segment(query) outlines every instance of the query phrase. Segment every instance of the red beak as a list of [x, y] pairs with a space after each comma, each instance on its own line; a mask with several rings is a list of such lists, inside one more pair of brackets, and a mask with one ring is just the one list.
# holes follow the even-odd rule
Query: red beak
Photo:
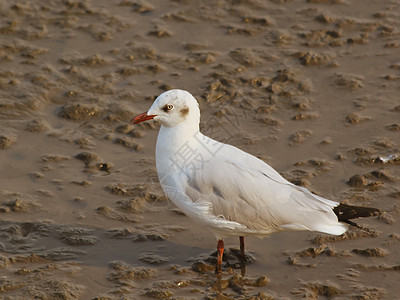
[[147, 115], [147, 112], [143, 112], [145, 113], [140, 114], [133, 118], [130, 122], [130, 124], [136, 124], [149, 120], [153, 119], [156, 115]]

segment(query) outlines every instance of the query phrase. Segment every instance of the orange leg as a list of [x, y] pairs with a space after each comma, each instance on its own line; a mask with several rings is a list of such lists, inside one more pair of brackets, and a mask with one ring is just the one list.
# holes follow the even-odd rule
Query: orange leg
[[224, 248], [224, 243], [222, 239], [219, 239], [217, 245], [217, 261], [215, 273], [217, 274], [221, 272], [222, 263]]

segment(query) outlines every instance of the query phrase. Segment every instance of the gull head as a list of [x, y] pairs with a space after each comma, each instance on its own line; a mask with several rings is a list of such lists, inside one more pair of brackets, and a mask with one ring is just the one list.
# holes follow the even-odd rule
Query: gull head
[[199, 126], [200, 117], [200, 113], [197, 100], [187, 91], [177, 89], [173, 89], [163, 93], [158, 97], [148, 111], [133, 118], [130, 123], [133, 124], [137, 124], [151, 119], [158, 120], [164, 127], [173, 127], [184, 124], [191, 124], [195, 126]]

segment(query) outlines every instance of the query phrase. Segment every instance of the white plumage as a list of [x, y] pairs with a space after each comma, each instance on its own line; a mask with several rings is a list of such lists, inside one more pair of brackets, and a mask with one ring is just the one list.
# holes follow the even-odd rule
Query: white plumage
[[274, 232], [286, 230], [310, 230], [339, 235], [347, 231], [348, 225], [339, 221], [333, 210], [339, 203], [315, 195], [304, 188], [291, 184], [265, 162], [231, 145], [223, 144], [203, 135], [199, 131], [200, 113], [197, 101], [190, 93], [180, 90], [170, 90], [160, 95], [155, 101], [148, 112], [135, 117], [132, 122], [137, 123], [153, 118], [160, 121], [161, 125], [156, 146], [156, 162], [159, 179], [165, 193], [183, 212], [194, 220], [209, 227], [220, 238], [229, 235], [238, 236], [253, 235], [261, 237]]

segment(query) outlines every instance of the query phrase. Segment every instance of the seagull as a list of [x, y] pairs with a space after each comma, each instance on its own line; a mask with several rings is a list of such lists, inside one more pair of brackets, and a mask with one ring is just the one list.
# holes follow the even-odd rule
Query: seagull
[[167, 197], [191, 219], [211, 230], [217, 237], [217, 254], [216, 273], [220, 273], [224, 248], [224, 236], [239, 236], [241, 256], [244, 260], [244, 236], [264, 237], [272, 233], [290, 230], [294, 231], [305, 230], [320, 232], [339, 236], [348, 230], [349, 224], [358, 226], [349, 219], [380, 215], [379, 209], [345, 205], [319, 196], [302, 187], [294, 185], [285, 179], [270, 166], [260, 159], [233, 146], [216, 141], [202, 134], [199, 129], [200, 113], [198, 102], [188, 91], [173, 89], [159, 95], [148, 111], [138, 115], [131, 120], [131, 125], [154, 119], [161, 123], [156, 146], [156, 165], [159, 181]]

